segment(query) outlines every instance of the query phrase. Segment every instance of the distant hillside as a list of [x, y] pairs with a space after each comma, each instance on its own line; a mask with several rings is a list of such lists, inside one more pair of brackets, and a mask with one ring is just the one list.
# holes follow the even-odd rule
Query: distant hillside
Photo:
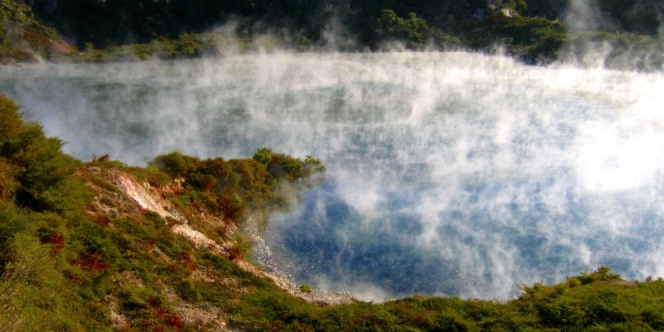
[[[239, 21], [238, 32], [249, 34], [263, 30], [288, 30], [291, 35], [301, 35], [314, 41], [321, 40], [323, 31], [333, 18], [339, 20], [351, 35], [360, 37], [362, 44], [371, 44], [375, 33], [375, 20], [380, 19], [382, 10], [393, 10], [397, 16], [407, 18], [413, 13], [427, 22], [430, 27], [460, 37], [476, 24], [476, 20], [500, 10], [506, 9], [526, 17], [562, 20], [571, 9], [569, 0], [495, 0], [415, 1], [395, 0], [391, 1], [321, 0], [244, 0], [236, 1], [202, 0], [191, 1], [177, 0], [141, 0], [129, 1], [117, 0], [95, 1], [67, 0], [27, 0], [41, 19], [57, 28], [63, 35], [75, 39], [79, 47], [90, 42], [101, 48], [111, 44], [144, 43], [160, 36], [174, 38], [183, 33], [194, 33], [206, 31], [233, 20]], [[605, 23], [600, 27], [610, 32], [635, 33], [656, 36], [660, 25], [659, 18], [664, 12], [664, 3], [656, 0], [623, 1], [619, 0], [598, 0], [589, 2], [588, 10], [596, 11], [593, 15]]]
[[[664, 64], [662, 41], [659, 37], [664, 13], [664, 3], [656, 0], [623, 1], [619, 0], [578, 1], [554, 0], [365, 1], [345, 0], [250, 0], [234, 1], [208, 0], [92, 0], [0, 0], [1, 41], [0, 58], [3, 63], [63, 59], [70, 61], [120, 61], [153, 58], [170, 59], [218, 55], [228, 45], [227, 38], [238, 38], [242, 50], [253, 50], [245, 45], [268, 34], [272, 40], [268, 48], [283, 48], [297, 50], [377, 51], [398, 49], [421, 50], [464, 50], [494, 52], [497, 48], [528, 63], [545, 64], [558, 59], [560, 52], [582, 58], [589, 50], [607, 43], [614, 51], [607, 55], [606, 67], [645, 70], [660, 70]], [[77, 54], [69, 43], [84, 52]], [[572, 24], [566, 27], [563, 22], [567, 17]], [[626, 57], [638, 59], [627, 62]]]

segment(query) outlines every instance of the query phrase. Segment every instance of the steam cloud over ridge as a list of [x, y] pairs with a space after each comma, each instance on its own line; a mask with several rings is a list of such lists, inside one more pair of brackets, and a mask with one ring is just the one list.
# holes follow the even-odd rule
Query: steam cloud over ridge
[[176, 150], [201, 157], [249, 156], [259, 147], [266, 146], [298, 156], [309, 154], [322, 159], [328, 167], [327, 184], [304, 195], [304, 202], [292, 212], [274, 216], [264, 236], [275, 252], [273, 259], [300, 282], [331, 290], [350, 289], [369, 299], [417, 293], [503, 299], [517, 294], [517, 284], [538, 281], [559, 281], [586, 268], [608, 265], [627, 279], [664, 276], [664, 195], [664, 115], [662, 111], [664, 83], [663, 75], [558, 67], [527, 67], [506, 58], [464, 53], [393, 53], [385, 54], [282, 54], [229, 56], [222, 59], [125, 64], [45, 66], [1, 69], [0, 91], [17, 100], [28, 117], [40, 120], [48, 134], [67, 140], [66, 150], [81, 159], [106, 153], [129, 164], [143, 164], [156, 155]]

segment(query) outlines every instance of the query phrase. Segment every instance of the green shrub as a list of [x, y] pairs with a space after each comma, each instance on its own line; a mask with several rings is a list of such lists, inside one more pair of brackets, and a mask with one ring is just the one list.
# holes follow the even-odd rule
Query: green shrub
[[132, 283], [125, 283], [120, 289], [119, 296], [122, 301], [123, 307], [128, 310], [134, 310], [147, 308], [149, 306], [150, 300], [157, 297], [156, 293], [150, 289], [144, 286], [140, 286]]
[[309, 293], [313, 291], [312, 290], [309, 285], [305, 284], [302, 284], [299, 288], [301, 292], [305, 293]]
[[198, 282], [190, 279], [186, 279], [181, 282], [177, 288], [178, 295], [186, 301], [195, 302], [202, 300], [203, 296], [202, 296], [198, 286]]
[[202, 174], [197, 172], [189, 177], [190, 181], [189, 182], [200, 190], [206, 192], [208, 192], [215, 188], [217, 184], [217, 179], [213, 175], [207, 174]]
[[154, 166], [160, 169], [173, 177], [185, 176], [191, 171], [195, 169], [194, 162], [195, 158], [183, 155], [179, 152], [176, 151], [165, 155], [161, 155], [156, 157], [149, 164], [150, 166]]
[[271, 161], [272, 157], [272, 150], [266, 147], [264, 147], [257, 150], [253, 157], [253, 159], [260, 163], [264, 165], [266, 165]]
[[9, 177], [9, 172], [0, 178], [3, 196], [7, 196], [7, 191], [14, 193], [14, 198], [17, 204], [35, 210], [53, 210], [65, 213], [81, 209], [90, 201], [90, 190], [72, 176], [81, 164], [79, 161], [65, 154], [61, 150], [63, 143], [59, 138], [47, 138], [44, 134], [41, 126], [35, 123], [24, 123], [18, 113], [19, 107], [6, 97], [0, 95], [0, 165], [3, 169], [12, 170], [13, 182]]

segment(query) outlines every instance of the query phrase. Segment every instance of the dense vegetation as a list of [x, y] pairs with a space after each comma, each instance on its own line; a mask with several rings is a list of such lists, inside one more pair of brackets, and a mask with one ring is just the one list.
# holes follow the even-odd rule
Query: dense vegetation
[[[235, 262], [246, 253], [246, 243], [229, 231], [249, 211], [267, 207], [276, 208], [287, 206], [294, 187], [311, 185], [326, 168], [319, 160], [309, 156], [303, 160], [260, 148], [251, 159], [227, 160], [220, 158], [202, 160], [176, 152], [156, 157], [146, 168], [128, 167], [106, 156], [96, 157], [90, 162], [79, 161], [63, 153], [61, 140], [45, 136], [40, 125], [23, 121], [17, 105], [0, 95], [0, 331], [182, 331], [232, 329], [255, 331], [656, 331], [664, 330], [664, 283], [663, 279], [627, 282], [605, 267], [568, 278], [565, 282], [549, 286], [537, 283], [532, 286], [522, 285], [522, 295], [508, 302], [415, 296], [377, 304], [358, 301], [338, 306], [309, 303], [286, 292], [267, 280], [240, 268]], [[135, 202], [125, 198], [113, 178], [119, 174], [133, 177], [174, 205], [187, 218], [185, 223], [141, 208]], [[216, 252], [174, 232], [178, 225], [190, 227], [218, 242], [231, 241], [233, 246], [226, 252]], [[215, 215], [212, 219], [199, 217], [204, 214]], [[289, 193], [280, 189], [289, 183]], [[303, 284], [302, 292], [312, 292]]]
[[[364, 44], [373, 44], [375, 36], [376, 20], [381, 18], [382, 10], [393, 10], [397, 16], [407, 18], [413, 13], [430, 24], [431, 28], [462, 34], [468, 27], [481, 27], [474, 22], [483, 15], [492, 16], [496, 10], [506, 9], [531, 17], [540, 17], [550, 20], [562, 19], [563, 13], [570, 4], [570, 0], [514, 0], [394, 1], [318, 0], [253, 0], [231, 1], [209, 0], [186, 1], [180, 0], [141, 0], [129, 1], [119, 0], [97, 1], [67, 0], [28, 0], [38, 15], [66, 36], [76, 37], [79, 47], [88, 41], [100, 46], [130, 42], [148, 42], [159, 36], [174, 38], [185, 32], [203, 32], [229, 21], [239, 19], [241, 23], [238, 28], [242, 33], [250, 34], [262, 29], [287, 29], [292, 34], [299, 34], [311, 40], [319, 40], [326, 25], [333, 16], [350, 28], [352, 35], [360, 36]], [[651, 0], [628, 1], [612, 0], [598, 0], [594, 8], [606, 23], [606, 27], [617, 31], [656, 35], [659, 27], [658, 16], [663, 10], [661, 3]]]
[[[588, 50], [609, 45], [616, 50], [607, 55], [607, 67], [634, 67], [645, 70], [660, 69], [664, 63], [660, 33], [661, 19], [664, 15], [664, 3], [656, 0], [640, 0], [636, 1], [606, 0], [589, 1], [581, 10], [589, 12], [589, 17], [577, 18], [587, 28], [570, 34], [562, 22], [573, 2], [569, 0], [480, 0], [428, 1], [284, 0], [251, 0], [234, 1], [212, 0], [92, 0], [0, 0], [0, 13], [3, 47], [0, 59], [31, 59], [30, 53], [38, 53], [44, 58], [51, 59], [68, 50], [62, 44], [56, 43], [58, 33], [84, 53], [69, 52], [69, 60], [85, 61], [141, 59], [157, 57], [167, 59], [213, 55], [230, 46], [250, 51], [257, 37], [269, 34], [272, 38], [265, 47], [305, 50], [319, 47], [353, 51], [391, 49], [396, 46], [411, 49], [466, 49], [482, 51], [492, 50], [498, 45], [510, 54], [531, 63], [545, 63], [554, 60], [563, 45], [575, 56], [582, 58]], [[55, 29], [45, 28], [35, 20], [32, 13], [41, 21]], [[16, 40], [29, 40], [20, 48]], [[626, 64], [626, 57], [639, 59]], [[210, 32], [223, 25], [227, 28]]]
[[[247, 243], [233, 229], [255, 210], [287, 208], [294, 198], [293, 193], [321, 183], [325, 165], [311, 156], [299, 159], [261, 147], [251, 159], [200, 159], [177, 152], [158, 156], [145, 168], [129, 167], [103, 156], [86, 163], [63, 153], [61, 139], [45, 136], [40, 124], [23, 121], [17, 104], [0, 95], [0, 331], [103, 331], [107, 330], [158, 331], [216, 330], [225, 327], [242, 330], [345, 331], [420, 331], [664, 331], [664, 280], [627, 282], [604, 266], [572, 277], [557, 285], [523, 285], [520, 297], [506, 302], [416, 296], [378, 304], [359, 302], [333, 306], [309, 303], [289, 294], [267, 280], [241, 269], [236, 263], [248, 255]], [[251, 49], [254, 38], [270, 31], [272, 47], [305, 50], [329, 42], [328, 30], [349, 41], [335, 45], [342, 50], [378, 50], [398, 44], [408, 49], [445, 49], [461, 47], [484, 51], [499, 43], [511, 54], [533, 63], [552, 61], [563, 46], [580, 57], [595, 44], [611, 46], [605, 64], [617, 66], [636, 55], [636, 68], [661, 68], [663, 51], [658, 36], [664, 5], [657, 0], [599, 0], [589, 9], [597, 11], [596, 31], [568, 34], [561, 20], [569, 0], [466, 0], [448, 1], [264, 0], [242, 1], [200, 0], [34, 0], [30, 1], [0, 0], [0, 63], [42, 59], [84, 61], [193, 57], [213, 54], [239, 40], [241, 49]], [[123, 173], [154, 188], [186, 218], [186, 222], [162, 216], [124, 197], [113, 177]], [[231, 243], [227, 251], [218, 253], [172, 231], [178, 225], [190, 227], [222, 246]], [[232, 21], [235, 40], [213, 29]], [[81, 51], [63, 42], [61, 35]], [[312, 291], [304, 284], [301, 292]]]

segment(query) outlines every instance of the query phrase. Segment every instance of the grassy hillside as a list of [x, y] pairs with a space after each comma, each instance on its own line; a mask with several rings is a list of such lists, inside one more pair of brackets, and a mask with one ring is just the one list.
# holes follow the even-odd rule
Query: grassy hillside
[[[256, 49], [329, 50], [351, 51], [408, 49], [413, 50], [468, 50], [492, 52], [498, 47], [512, 56], [534, 64], [548, 63], [559, 58], [560, 50], [583, 61], [586, 56], [596, 56], [593, 50], [611, 48], [605, 62], [606, 67], [645, 70], [661, 70], [664, 63], [664, 47], [660, 35], [664, 4], [650, 0], [628, 1], [603, 0], [592, 2], [583, 9], [588, 16], [575, 19], [587, 25], [587, 30], [570, 33], [562, 22], [570, 9], [570, 0], [496, 0], [414, 1], [297, 0], [241, 1], [200, 0], [195, 1], [173, 0], [115, 0], [97, 1], [65, 0], [0, 0], [0, 61], [5, 63], [60, 59], [64, 57], [67, 61], [123, 61], [153, 58], [172, 59], [217, 55], [228, 50], [251, 51]], [[83, 52], [78, 54], [72, 44]], [[63, 36], [70, 44], [65, 43], [59, 36]]]
[[129, 167], [104, 155], [84, 163], [61, 152], [62, 140], [46, 137], [38, 123], [23, 122], [17, 105], [0, 95], [0, 331], [217, 331], [225, 329], [255, 331], [659, 331], [664, 330], [664, 283], [663, 279], [628, 282], [605, 267], [570, 277], [559, 285], [523, 285], [520, 297], [506, 302], [421, 296], [398, 299], [380, 304], [343, 300], [332, 306], [328, 297], [314, 297], [306, 285], [294, 288], [278, 277], [271, 276], [246, 262], [249, 245], [238, 230], [249, 216], [265, 209], [286, 208], [298, 199], [282, 189], [286, 182], [292, 188], [306, 189], [323, 182], [324, 164], [312, 157], [298, 159], [261, 147], [251, 159], [227, 160], [220, 158], [202, 160], [176, 152], [156, 157], [147, 168]]

